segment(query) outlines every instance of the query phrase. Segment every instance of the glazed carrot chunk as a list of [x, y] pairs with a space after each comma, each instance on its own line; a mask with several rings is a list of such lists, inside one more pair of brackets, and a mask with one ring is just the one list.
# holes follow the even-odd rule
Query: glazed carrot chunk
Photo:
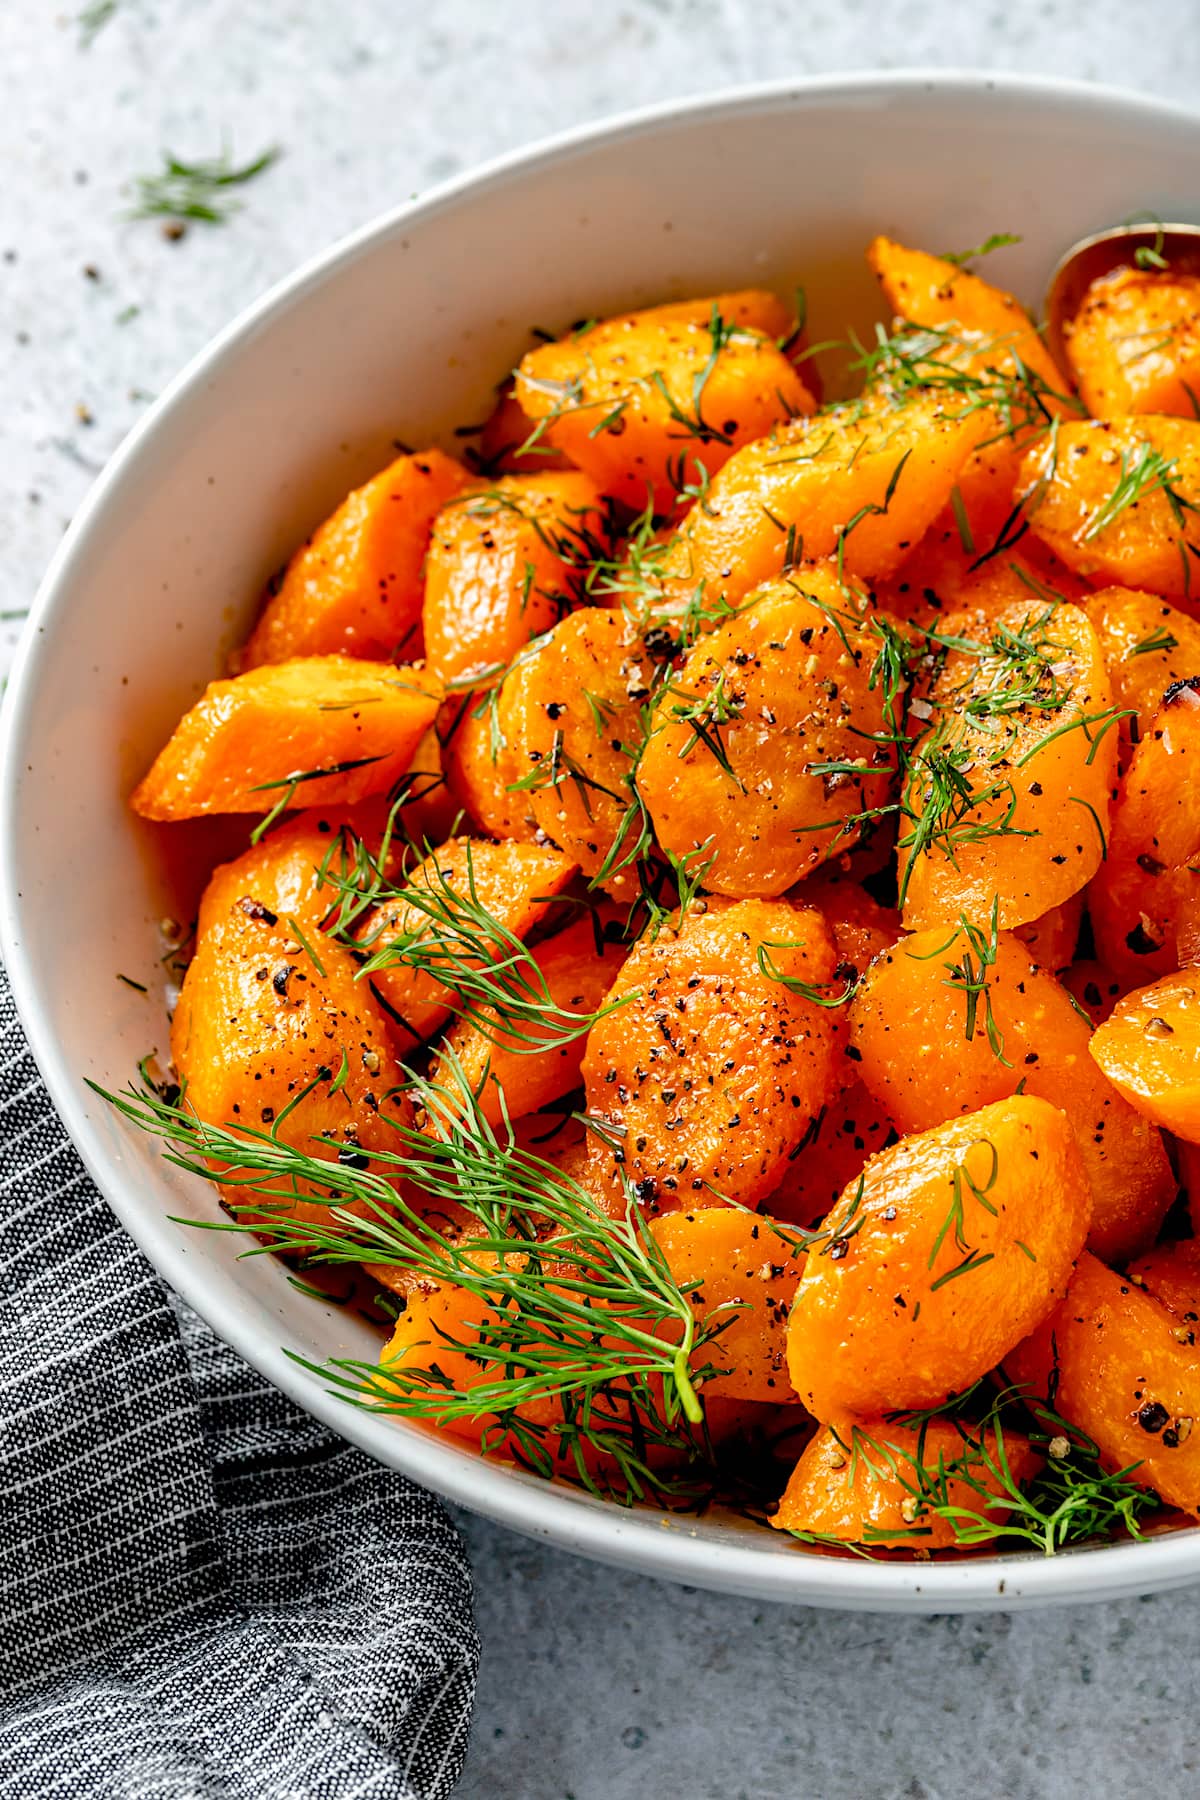
[[1200, 970], [1192, 968], [1170, 975], [1119, 1000], [1107, 1021], [1098, 1027], [1091, 1040], [1091, 1052], [1100, 1069], [1140, 1113], [1189, 1142], [1200, 1143]]
[[[871, 740], [885, 733], [888, 698], [875, 668], [881, 641], [864, 627], [831, 573], [814, 569], [757, 590], [735, 616], [696, 643], [662, 689], [654, 707], [636, 782], [664, 850], [709, 861], [704, 884], [715, 892], [737, 896], [781, 894], [831, 853], [859, 837], [859, 820], [885, 804], [891, 773], [888, 748]], [[900, 725], [902, 696], [890, 696], [894, 729]]]
[[1125, 989], [1109, 970], [1094, 958], [1077, 959], [1067, 968], [1057, 974], [1060, 983], [1095, 1027], [1105, 1020]]
[[621, 1165], [646, 1205], [701, 1204], [704, 1192], [752, 1205], [777, 1182], [784, 1162], [833, 1091], [833, 1029], [825, 1012], [802, 990], [830, 982], [836, 958], [820, 914], [780, 902], [748, 901], [687, 914], [680, 929], [637, 944], [620, 972], [610, 997], [627, 1001], [592, 1027], [583, 1064], [588, 1110], [619, 1137]]
[[1113, 806], [1107, 857], [1089, 889], [1089, 907], [1098, 954], [1127, 988], [1200, 957], [1200, 826], [1200, 681], [1183, 680], [1167, 691], [1163, 703], [1136, 747]]
[[470, 480], [466, 469], [439, 451], [402, 456], [347, 498], [292, 558], [238, 660], [243, 670], [300, 657], [344, 654], [379, 661], [413, 650], [413, 637], [420, 620], [423, 566], [435, 515]]
[[1144, 417], [1112, 421], [1071, 421], [1061, 424], [1055, 436], [1027, 452], [1020, 472], [1030, 526], [1072, 569], [1095, 580], [1144, 589], [1171, 599], [1191, 595], [1200, 572], [1195, 515], [1200, 507], [1200, 420]]
[[1013, 935], [1027, 946], [1033, 962], [1053, 973], [1060, 973], [1072, 962], [1079, 937], [1083, 912], [1083, 895], [1076, 894], [1039, 917], [1013, 929]]
[[477, 828], [495, 838], [531, 839], [535, 833], [528, 794], [515, 788], [524, 772], [502, 686], [483, 697], [456, 697], [442, 709], [442, 755], [449, 792]]
[[1089, 1053], [1090, 1029], [1056, 981], [1033, 963], [1025, 946], [1010, 935], [962, 928], [915, 933], [875, 962], [851, 1004], [851, 1033], [861, 1078], [901, 1132], [924, 1131], [956, 1111], [967, 1113], [1022, 1090], [1063, 1109], [1072, 1124], [1094, 1204], [1088, 1241], [1097, 1254], [1116, 1260], [1150, 1244], [1175, 1196], [1175, 1183], [1159, 1134], [1099, 1073]]
[[941, 622], [942, 634], [974, 646], [951, 650], [930, 694], [930, 727], [915, 749], [901, 802], [900, 873], [904, 924], [917, 929], [966, 916], [982, 920], [998, 895], [1000, 924], [1012, 927], [1033, 920], [1082, 889], [1102, 861], [1117, 758], [1111, 691], [1094, 630], [1080, 608], [1031, 600], [997, 611], [950, 614]]
[[529, 640], [550, 629], [578, 600], [581, 584], [592, 559], [606, 548], [608, 530], [600, 493], [588, 476], [572, 472], [512, 476], [456, 497], [435, 519], [427, 564], [422, 621], [427, 664], [447, 682], [506, 666]]
[[598, 952], [595, 922], [588, 916], [537, 946], [530, 954], [538, 974], [523, 964], [516, 965], [525, 982], [520, 998], [538, 1009], [538, 1016], [517, 1018], [484, 1006], [482, 1022], [462, 1017], [448, 1031], [431, 1072], [431, 1080], [451, 1094], [459, 1088], [452, 1061], [456, 1061], [472, 1090], [478, 1095], [481, 1112], [491, 1125], [498, 1125], [505, 1116], [514, 1120], [547, 1106], [579, 1085], [588, 1021], [603, 1007], [626, 954], [623, 945], [604, 943]]
[[697, 1323], [720, 1328], [720, 1333], [700, 1354], [699, 1360], [711, 1363], [718, 1372], [703, 1385], [703, 1397], [763, 1401], [792, 1398], [786, 1363], [786, 1325], [803, 1261], [793, 1237], [775, 1230], [769, 1222], [741, 1209], [723, 1207], [672, 1213], [650, 1223], [675, 1281], [683, 1289], [696, 1282], [687, 1295]]
[[1049, 1395], [1056, 1412], [1094, 1440], [1109, 1471], [1128, 1470], [1130, 1480], [1157, 1491], [1165, 1501], [1193, 1513], [1200, 1512], [1200, 1432], [1193, 1429], [1200, 1412], [1200, 1349], [1187, 1341], [1191, 1334], [1167, 1308], [1126, 1278], [1107, 1269], [1090, 1254], [1082, 1256], [1065, 1298], [1023, 1344], [1005, 1357], [1005, 1375], [1040, 1395]]
[[494, 473], [541, 473], [572, 468], [570, 461], [545, 440], [534, 420], [525, 413], [516, 398], [511, 378], [499, 388], [496, 403], [480, 433], [480, 457], [485, 468]]
[[1128, 1266], [1129, 1277], [1189, 1330], [1182, 1333], [1175, 1331], [1178, 1341], [1195, 1343], [1200, 1336], [1200, 1309], [1200, 1240], [1192, 1239], [1161, 1245]]
[[437, 713], [441, 684], [425, 671], [329, 655], [264, 666], [231, 679], [213, 682], [183, 719], [130, 800], [134, 811], [151, 820], [177, 820], [215, 812], [269, 813], [280, 804], [347, 805], [386, 789], [404, 775], [425, 732]]
[[805, 904], [817, 907], [823, 914], [833, 937], [839, 964], [848, 966], [860, 975], [865, 973], [873, 959], [896, 944], [904, 934], [898, 911], [877, 902], [852, 876], [843, 876], [835, 865], [827, 865], [806, 880], [803, 896]]
[[516, 791], [546, 839], [571, 857], [585, 873], [619, 897], [634, 892], [634, 875], [619, 868], [623, 837], [631, 819], [633, 753], [642, 740], [641, 704], [648, 691], [649, 660], [618, 613], [594, 609], [580, 611], [560, 623], [519, 657], [501, 686], [500, 727], [522, 773]]
[[1088, 1229], [1091, 1201], [1073, 1133], [1065, 1115], [1041, 1099], [1019, 1095], [903, 1141], [872, 1159], [826, 1220], [823, 1239], [811, 1249], [789, 1321], [788, 1358], [792, 1381], [804, 1404], [821, 1419], [938, 1404], [991, 1370], [1061, 1299]]
[[355, 935], [372, 960], [371, 979], [393, 1015], [416, 1041], [433, 1035], [458, 1007], [453, 975], [461, 962], [470, 970], [510, 958], [574, 877], [577, 869], [570, 859], [546, 847], [514, 843], [491, 844], [462, 837], [442, 845], [411, 871], [399, 895], [366, 912]]
[[1193, 676], [1200, 675], [1200, 623], [1152, 594], [1111, 586], [1091, 595], [1084, 607], [1095, 628], [1112, 685], [1115, 703], [1121, 710], [1132, 709], [1134, 718], [1121, 718], [1122, 765], [1150, 727], [1168, 689]]
[[1123, 268], [1091, 284], [1074, 319], [1063, 326], [1067, 355], [1083, 404], [1094, 417], [1109, 418], [1126, 414], [1176, 414], [1194, 420], [1200, 411], [1200, 278], [1187, 275]]
[[776, 1529], [854, 1544], [927, 1551], [963, 1547], [970, 1521], [963, 1519], [956, 1530], [952, 1508], [998, 1523], [1012, 1491], [1003, 1474], [1017, 1487], [1033, 1478], [1043, 1458], [1020, 1433], [1005, 1431], [1002, 1437], [964, 1422], [934, 1417], [922, 1429], [881, 1418], [822, 1425], [797, 1463], [771, 1523]]
[[[398, 1139], [388, 1119], [412, 1122], [408, 1099], [392, 1094], [400, 1079], [382, 1012], [362, 982], [349, 952], [317, 930], [328, 901], [317, 874], [329, 851], [329, 839], [308, 825], [292, 825], [216, 871], [201, 902], [195, 954], [188, 968], [172, 1024], [170, 1049], [190, 1106], [208, 1124], [277, 1131], [280, 1140], [326, 1162], [336, 1161], [340, 1149], [395, 1151]], [[329, 1211], [308, 1183], [295, 1184], [293, 1203], [286, 1197], [292, 1185], [287, 1179], [262, 1184], [285, 1194], [262, 1197], [263, 1210], [325, 1220]], [[263, 1195], [263, 1186], [226, 1185], [222, 1191], [233, 1204], [250, 1205]]]
[[716, 617], [722, 604], [736, 606], [756, 587], [779, 576], [796, 563], [840, 555], [845, 574], [869, 579], [892, 571], [946, 503], [959, 471], [986, 429], [980, 413], [964, 413], [935, 395], [918, 392], [901, 405], [853, 403], [790, 423], [738, 451], [713, 480], [708, 492], [688, 513], [660, 570], [663, 614], [703, 605]]
[[641, 510], [652, 499], [655, 512], [668, 512], [682, 487], [718, 470], [739, 446], [757, 439], [779, 422], [815, 411], [814, 399], [774, 339], [789, 332], [794, 321], [774, 295], [749, 290], [615, 317], [575, 331], [561, 341], [536, 348], [522, 358], [514, 392], [523, 411], [541, 424], [544, 440], [564, 452], [606, 492]]
[[899, 1134], [876, 1098], [861, 1081], [854, 1080], [820, 1111], [801, 1144], [788, 1156], [780, 1180], [761, 1204], [764, 1215], [806, 1228], [814, 1226], [829, 1213], [841, 1195], [859, 1175], [870, 1157], [899, 1140]]
[[868, 246], [867, 259], [895, 313], [907, 321], [935, 330], [956, 328], [980, 340], [975, 356], [979, 365], [1029, 371], [1054, 394], [1062, 391], [1062, 379], [1032, 320], [1013, 296], [951, 261], [900, 245], [880, 235]]

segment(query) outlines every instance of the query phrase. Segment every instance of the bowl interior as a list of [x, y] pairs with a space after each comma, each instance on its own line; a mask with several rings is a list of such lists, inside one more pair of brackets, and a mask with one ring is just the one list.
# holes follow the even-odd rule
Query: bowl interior
[[[568, 139], [459, 184], [368, 231], [266, 297], [173, 386], [102, 478], [48, 577], [6, 709], [1, 850], [5, 954], [40, 1065], [92, 1170], [155, 1264], [217, 1328], [282, 1386], [382, 1459], [519, 1528], [699, 1584], [817, 1602], [945, 1608], [1139, 1590], [1200, 1572], [1200, 1535], [1090, 1552], [1056, 1562], [980, 1560], [934, 1567], [850, 1564], [805, 1556], [765, 1531], [621, 1512], [492, 1465], [398, 1423], [350, 1411], [284, 1356], [373, 1355], [377, 1339], [354, 1315], [298, 1295], [272, 1258], [239, 1261], [230, 1236], [187, 1231], [166, 1216], [219, 1217], [207, 1187], [173, 1172], [87, 1093], [83, 1077], [118, 1087], [166, 1036], [155, 922], [191, 904], [164, 876], [160, 842], [128, 816], [123, 800], [161, 742], [245, 628], [265, 579], [316, 520], [402, 443], [453, 442], [454, 426], [485, 416], [493, 388], [530, 341], [530, 330], [656, 300], [744, 285], [805, 286], [813, 341], [869, 329], [880, 308], [861, 251], [877, 230], [934, 250], [969, 247], [996, 230], [1024, 235], [992, 262], [997, 278], [1034, 303], [1056, 258], [1073, 239], [1142, 209], [1187, 219], [1200, 189], [1200, 121], [1143, 102], [1052, 84], [913, 77], [820, 82], [681, 107]], [[194, 832], [198, 859], [212, 855], [220, 833]], [[116, 980], [120, 973], [149, 987], [147, 997]]]

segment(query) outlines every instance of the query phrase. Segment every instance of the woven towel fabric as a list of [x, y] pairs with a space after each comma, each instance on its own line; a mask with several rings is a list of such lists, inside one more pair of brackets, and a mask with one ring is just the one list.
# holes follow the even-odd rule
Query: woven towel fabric
[[441, 1506], [400, 1476], [380, 1469], [292, 1406], [169, 1296], [87, 1177], [39, 1080], [0, 969], [0, 1795], [5, 1800], [210, 1800], [399, 1800], [448, 1794], [462, 1767], [478, 1656], [467, 1564]]

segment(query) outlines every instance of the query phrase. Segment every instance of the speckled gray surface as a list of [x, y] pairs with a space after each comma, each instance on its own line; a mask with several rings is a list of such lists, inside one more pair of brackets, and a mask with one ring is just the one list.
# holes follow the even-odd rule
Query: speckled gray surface
[[[987, 65], [1115, 81], [1188, 102], [1200, 87], [1196, 0], [1092, 0], [1088, 8], [1013, 0], [1002, 8], [918, 0], [790, 0], [437, 0], [120, 0], [88, 50], [72, 13], [84, 0], [0, 4], [0, 371], [0, 634], [7, 652], [38, 578], [93, 475], [172, 373], [244, 304], [297, 262], [379, 210], [498, 150], [611, 110], [733, 81], [862, 66]], [[945, 1800], [1129, 1795], [1150, 1787], [1164, 1800], [1200, 1793], [1194, 1725], [1200, 1593], [1027, 1615], [925, 1620], [764, 1608], [591, 1566], [463, 1516], [476, 1572], [485, 1657], [471, 1759], [460, 1792], [471, 1800], [675, 1800]], [[245, 208], [229, 226], [168, 243], [155, 226], [121, 221], [122, 184], [168, 145], [191, 157], [214, 154], [225, 138], [239, 156], [278, 142], [286, 156], [245, 195]]]

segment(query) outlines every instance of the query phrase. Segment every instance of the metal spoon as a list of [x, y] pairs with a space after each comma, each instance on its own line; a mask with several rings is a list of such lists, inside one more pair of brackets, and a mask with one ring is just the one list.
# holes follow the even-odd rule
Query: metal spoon
[[[1147, 223], [1117, 227], [1082, 238], [1060, 259], [1051, 277], [1043, 308], [1048, 348], [1064, 373], [1069, 372], [1065, 328], [1075, 317], [1089, 287], [1097, 278], [1139, 265], [1136, 259], [1139, 249], [1162, 259], [1173, 273], [1200, 274], [1200, 225]], [[1160, 267], [1159, 262], [1144, 260], [1150, 268]]]

